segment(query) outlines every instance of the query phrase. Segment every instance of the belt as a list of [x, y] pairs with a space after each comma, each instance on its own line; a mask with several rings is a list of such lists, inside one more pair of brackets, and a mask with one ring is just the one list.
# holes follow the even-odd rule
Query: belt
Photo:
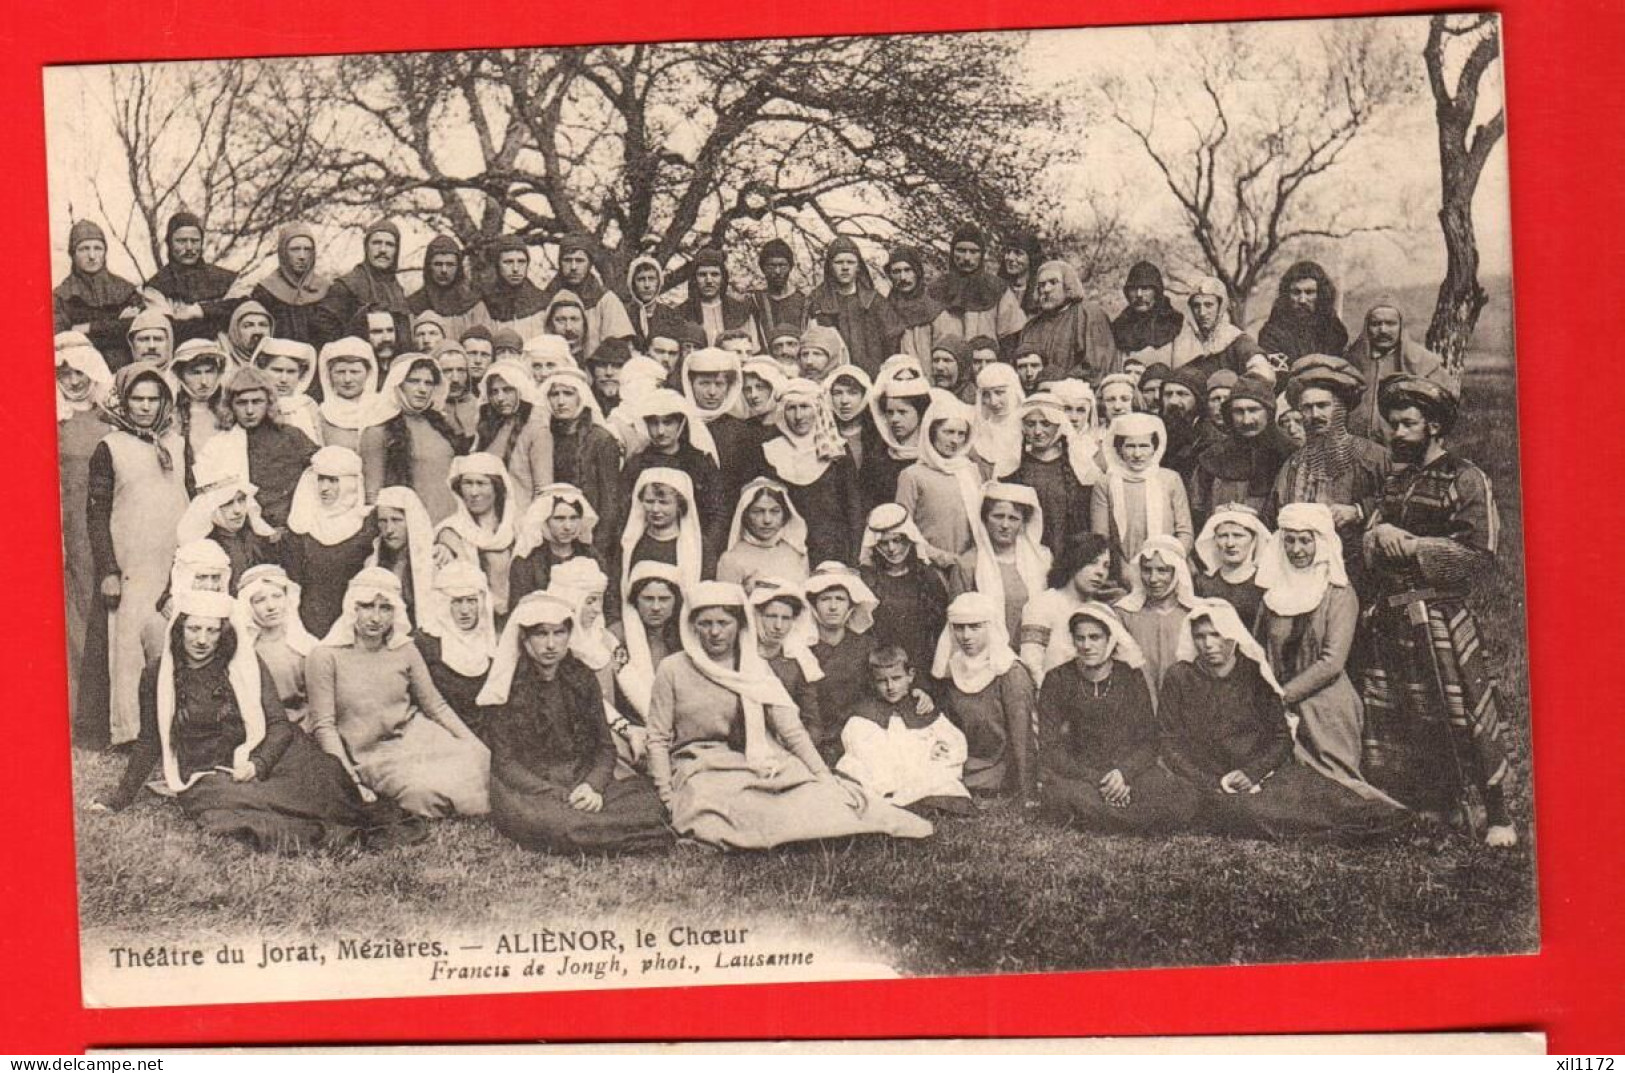
[[1386, 597], [1385, 602], [1389, 608], [1402, 608], [1414, 604], [1443, 598], [1444, 594], [1432, 589], [1417, 589]]

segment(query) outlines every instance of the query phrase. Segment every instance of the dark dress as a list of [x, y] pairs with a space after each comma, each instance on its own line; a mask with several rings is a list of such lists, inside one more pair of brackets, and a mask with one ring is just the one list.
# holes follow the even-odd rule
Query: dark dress
[[[1168, 669], [1163, 679], [1158, 705], [1162, 761], [1171, 773], [1189, 783], [1199, 797], [1196, 821], [1219, 832], [1270, 839], [1300, 838], [1327, 841], [1351, 841], [1382, 835], [1404, 816], [1403, 810], [1369, 799], [1295, 761], [1284, 705], [1251, 660], [1237, 655], [1232, 672], [1220, 679], [1190, 662], [1180, 661]], [[1225, 793], [1219, 780], [1238, 769], [1260, 788], [1256, 793]]]
[[844, 720], [836, 721], [832, 734], [826, 733], [822, 738], [813, 731], [815, 727], [828, 731], [820, 710], [817, 684], [808, 681], [800, 665], [794, 659], [781, 655], [767, 661], [797, 706], [802, 721], [814, 738], [814, 742], [825, 762], [832, 766], [837, 762], [842, 751], [840, 733]]
[[858, 633], [848, 629], [839, 644], [833, 645], [820, 641], [811, 648], [825, 677], [816, 684], [817, 704], [817, 720], [815, 724], [804, 712], [802, 721], [821, 756], [833, 749], [835, 756], [841, 752], [840, 732], [855, 705], [872, 691], [868, 657], [876, 643], [874, 632]]
[[[342, 764], [289, 723], [268, 670], [259, 664], [265, 735], [250, 756], [257, 772], [254, 779], [238, 783], [228, 774], [212, 772], [216, 766], [230, 767], [246, 733], [228, 677], [227, 661], [219, 657], [203, 668], [175, 667], [176, 708], [170, 735], [182, 780], [199, 771], [210, 772], [176, 796], [184, 814], [209, 833], [242, 841], [258, 850], [288, 853], [313, 848], [334, 849], [359, 841], [379, 846], [421, 841], [427, 829], [386, 799], [366, 804]], [[156, 714], [158, 667], [148, 667], [141, 679], [141, 729], [120, 785], [107, 804], [115, 810], [130, 806], [162, 757]]]
[[244, 572], [255, 566], [280, 562], [278, 545], [253, 530], [252, 525], [246, 522], [234, 533], [216, 525], [212, 527], [208, 537], [225, 551], [230, 561], [230, 591], [235, 595]]
[[584, 412], [568, 423], [553, 418], [550, 425], [553, 441], [553, 480], [577, 487], [599, 516], [593, 539], [602, 556], [617, 546], [625, 519], [625, 508], [620, 495], [621, 448], [615, 437], [604, 428], [594, 422], [588, 412]]
[[1258, 619], [1264, 592], [1257, 584], [1255, 576], [1238, 583], [1226, 580], [1221, 573], [1208, 574], [1204, 569], [1195, 573], [1193, 580], [1196, 595], [1206, 598], [1219, 598], [1228, 601], [1236, 611], [1242, 623], [1251, 629]]
[[[615, 779], [616, 752], [596, 676], [573, 657], [566, 657], [553, 681], [544, 681], [531, 660], [522, 656], [514, 674], [507, 704], [490, 709], [486, 722], [491, 740], [491, 814], [496, 830], [527, 848], [554, 853], [650, 851], [666, 847], [672, 839], [664, 808], [650, 781], [642, 776]], [[602, 809], [596, 813], [572, 808], [569, 794], [584, 782], [604, 797]]]
[[[537, 546], [524, 556], [514, 558], [509, 567], [509, 594], [510, 606], [514, 606], [524, 596], [530, 593], [545, 590], [550, 585], [551, 571], [556, 565], [572, 560], [559, 557], [548, 544], [544, 543]], [[606, 619], [619, 618], [618, 581], [603, 556], [591, 546], [578, 541], [574, 546], [575, 551], [571, 559], [581, 557], [595, 561], [610, 579], [603, 602]]]
[[370, 514], [366, 521], [354, 535], [334, 545], [324, 545], [308, 535], [289, 532], [281, 539], [282, 563], [290, 579], [302, 586], [300, 617], [307, 631], [318, 640], [324, 638], [342, 612], [343, 597], [350, 581], [366, 564], [376, 537], [376, 523]]
[[793, 507], [808, 524], [807, 552], [809, 564], [813, 566], [828, 561], [850, 564], [856, 562], [866, 518], [863, 508], [856, 467], [850, 456], [845, 454], [831, 461], [820, 478], [804, 486], [783, 480]]
[[318, 448], [302, 430], [267, 419], [255, 428], [247, 430], [248, 479], [257, 486], [257, 498], [264, 520], [273, 527], [285, 527], [296, 485]]
[[1064, 449], [1059, 458], [1040, 461], [1024, 451], [1020, 464], [1008, 480], [1035, 489], [1043, 515], [1043, 544], [1052, 551], [1058, 560], [1066, 556], [1066, 547], [1091, 529], [1090, 507], [1092, 487], [1079, 482]]
[[860, 576], [879, 601], [872, 633], [877, 645], [895, 645], [904, 648], [919, 679], [928, 673], [934, 658], [936, 645], [946, 624], [946, 612], [949, 600], [947, 589], [940, 572], [915, 559], [910, 559], [908, 572], [894, 577], [875, 565], [860, 566]]
[[484, 720], [486, 710], [477, 706], [477, 697], [485, 682], [485, 673], [467, 677], [443, 663], [441, 641], [439, 637], [416, 630], [412, 638], [424, 660], [434, 684], [449, 705], [488, 747], [491, 743]]
[[[1118, 833], [1173, 829], [1188, 820], [1196, 808], [1196, 791], [1157, 766], [1157, 725], [1148, 684], [1143, 673], [1112, 659], [1108, 677], [1098, 683], [1087, 680], [1074, 660], [1055, 668], [1046, 675], [1038, 699], [1041, 799], [1049, 810], [1082, 824]], [[1105, 803], [1099, 791], [1099, 782], [1112, 770], [1119, 771], [1130, 787], [1130, 804], [1120, 808]]]

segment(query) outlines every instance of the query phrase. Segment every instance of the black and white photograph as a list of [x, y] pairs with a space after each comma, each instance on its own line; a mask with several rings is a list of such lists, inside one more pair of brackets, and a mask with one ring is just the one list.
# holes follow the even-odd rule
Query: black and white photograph
[[1499, 18], [1454, 13], [1380, 18], [125, 63], [45, 69], [58, 438], [82, 973], [87, 1006], [136, 1006], [1535, 953], [1539, 949], [1509, 217]]

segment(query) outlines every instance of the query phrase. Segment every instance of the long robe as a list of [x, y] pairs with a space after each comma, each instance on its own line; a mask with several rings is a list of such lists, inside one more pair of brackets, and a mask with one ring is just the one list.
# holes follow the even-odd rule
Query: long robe
[[140, 676], [145, 664], [141, 648], [141, 630], [167, 585], [176, 545], [176, 527], [187, 506], [181, 460], [183, 448], [178, 435], [172, 430], [160, 438], [172, 461], [171, 470], [163, 470], [153, 445], [122, 431], [111, 431], [94, 450], [90, 459], [87, 522], [98, 580], [113, 573], [120, 577], [121, 592], [117, 608], [108, 613], [110, 741], [115, 746], [135, 739], [140, 727], [139, 696]]
[[[222, 660], [199, 669], [175, 668], [176, 713], [170, 734], [182, 780], [198, 772], [208, 773], [175, 796], [183, 812], [207, 833], [240, 841], [257, 850], [288, 853], [317, 848], [335, 850], [351, 845], [403, 845], [422, 840], [424, 829], [387, 800], [365, 804], [344, 768], [289, 722], [268, 671], [260, 665], [264, 739], [249, 755], [256, 775], [243, 783], [213, 768], [232, 765], [233, 752], [244, 741], [246, 732]], [[141, 683], [141, 733], [132, 749], [123, 779], [108, 803], [117, 810], [131, 805], [162, 756], [156, 711], [158, 667], [144, 671]]]
[[[1187, 782], [1198, 794], [1197, 822], [1223, 833], [1274, 839], [1305, 838], [1332, 841], [1354, 841], [1380, 835], [1404, 816], [1403, 811], [1380, 801], [1369, 800], [1293, 759], [1293, 744], [1282, 702], [1252, 661], [1238, 655], [1230, 672], [1222, 679], [1188, 661], [1175, 664], [1164, 678], [1159, 702], [1160, 750], [1163, 762], [1173, 774]], [[1226, 793], [1219, 781], [1233, 770], [1240, 770], [1260, 789], [1253, 793]]]
[[737, 695], [707, 679], [684, 652], [663, 660], [656, 672], [648, 720], [650, 773], [670, 808], [673, 826], [679, 834], [728, 849], [760, 849], [792, 842], [866, 834], [921, 838], [932, 834], [932, 825], [850, 782], [833, 777], [802, 726], [795, 709], [771, 705], [764, 710], [768, 729], [784, 751], [773, 774], [760, 773], [744, 756], [743, 716]]
[[963, 692], [950, 677], [938, 683], [942, 706], [967, 738], [968, 750], [963, 782], [973, 792], [1021, 794], [1027, 801], [1036, 799], [1038, 777], [1035, 732], [1036, 689], [1026, 668], [1018, 661], [978, 693]]
[[[512, 679], [508, 702], [490, 710], [487, 719], [491, 744], [491, 810], [493, 824], [500, 833], [525, 847], [553, 853], [658, 851], [673, 840], [661, 802], [651, 782], [643, 775], [615, 778], [616, 747], [604, 714], [603, 699], [596, 676], [574, 657], [566, 657], [553, 681], [544, 680], [530, 659], [522, 656]], [[583, 783], [602, 795], [602, 808], [594, 813], [570, 806], [569, 795]]]
[[1388, 482], [1372, 525], [1391, 523], [1419, 538], [1415, 559], [1396, 562], [1378, 558], [1373, 567], [1373, 613], [1368, 623], [1374, 659], [1365, 676], [1366, 730], [1362, 770], [1370, 782], [1412, 807], [1444, 812], [1478, 793], [1499, 794], [1511, 771], [1498, 690], [1484, 652], [1484, 640], [1470, 602], [1473, 588], [1492, 574], [1500, 527], [1492, 489], [1484, 472], [1470, 462], [1447, 453], [1426, 464], [1395, 473]]
[[[1143, 673], [1112, 659], [1107, 677], [1098, 683], [1086, 679], [1074, 659], [1046, 674], [1038, 699], [1038, 740], [1043, 802], [1048, 809], [1076, 822], [1114, 832], [1134, 832], [1172, 829], [1187, 821], [1196, 808], [1195, 791], [1157, 767], [1158, 730], [1150, 691]], [[1110, 806], [1100, 797], [1100, 782], [1113, 770], [1118, 771], [1130, 787], [1130, 803], [1123, 807]]]
[[871, 633], [877, 645], [897, 645], [909, 654], [911, 666], [920, 674], [931, 666], [937, 642], [946, 624], [946, 614], [949, 598], [941, 573], [916, 558], [909, 560], [907, 572], [894, 576], [878, 565], [864, 565], [859, 568], [860, 575], [878, 601]]
[[92, 621], [106, 618], [99, 591], [100, 582], [90, 537], [88, 509], [90, 458], [110, 429], [94, 408], [77, 412], [57, 425], [57, 434], [66, 609], [69, 702], [76, 743], [93, 747], [107, 744], [107, 674], [105, 621], [97, 627], [98, 644], [91, 646]]
[[[451, 465], [460, 447], [445, 436], [433, 420], [422, 415], [402, 412], [386, 421], [363, 430], [359, 439], [366, 500], [371, 503], [383, 487], [409, 486], [422, 501], [431, 523], [437, 525], [456, 512], [457, 501], [447, 482]], [[405, 437], [404, 450], [391, 446]]]
[[1021, 331], [1018, 349], [1032, 347], [1043, 355], [1045, 371], [1058, 376], [1076, 376], [1097, 384], [1101, 377], [1121, 370], [1121, 357], [1118, 353], [1108, 317], [1099, 306], [1079, 300], [1072, 300], [1055, 310], [1039, 312], [1029, 317]]

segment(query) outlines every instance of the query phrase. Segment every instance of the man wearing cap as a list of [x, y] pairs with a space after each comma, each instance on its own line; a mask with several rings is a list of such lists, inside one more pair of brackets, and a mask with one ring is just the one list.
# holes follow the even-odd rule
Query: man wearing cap
[[1187, 366], [1171, 372], [1164, 381], [1160, 392], [1158, 410], [1168, 433], [1168, 445], [1161, 465], [1178, 473], [1188, 486], [1199, 455], [1209, 444], [1204, 435], [1205, 415], [1206, 377], [1198, 367]]
[[[360, 315], [368, 310], [388, 313], [393, 323], [395, 340], [410, 339], [411, 317], [404, 290], [398, 280], [400, 229], [390, 220], [380, 220], [368, 227], [363, 236], [363, 258], [355, 267], [332, 282], [317, 308], [314, 325], [319, 345], [350, 335], [368, 334]], [[384, 363], [383, 354], [379, 353], [380, 366]]]
[[708, 247], [697, 252], [693, 258], [687, 298], [677, 310], [684, 319], [703, 330], [702, 346], [714, 346], [724, 331], [737, 328], [750, 330], [753, 342], [759, 349], [761, 334], [757, 327], [750, 302], [734, 297], [730, 292], [726, 255], [719, 249]]
[[[1405, 332], [1403, 312], [1392, 299], [1382, 298], [1367, 312], [1361, 334], [1348, 348], [1343, 356], [1366, 377], [1367, 383], [1380, 384], [1391, 375], [1405, 374], [1430, 380], [1451, 393], [1459, 395], [1460, 385], [1439, 357]], [[1369, 392], [1367, 397], [1350, 415], [1350, 430], [1383, 443], [1388, 440], [1388, 429], [1378, 417], [1378, 398]]]
[[1276, 401], [1272, 385], [1251, 375], [1238, 378], [1222, 406], [1217, 426], [1223, 437], [1200, 453], [1189, 482], [1193, 524], [1201, 525], [1218, 505], [1240, 503], [1262, 512], [1287, 453], [1274, 428]]
[[611, 338], [600, 343], [588, 360], [586, 370], [591, 379], [592, 391], [602, 413], [606, 414], [612, 411], [620, 402], [619, 379], [620, 370], [632, 356], [630, 340], [626, 338]]
[[1350, 579], [1357, 591], [1364, 594], [1359, 547], [1361, 532], [1377, 505], [1390, 469], [1389, 453], [1383, 446], [1347, 430], [1348, 414], [1359, 404], [1367, 387], [1364, 377], [1343, 358], [1310, 353], [1291, 364], [1286, 396], [1303, 417], [1307, 439], [1305, 445], [1288, 457], [1278, 474], [1265, 519], [1273, 527], [1278, 507], [1291, 503], [1312, 502], [1329, 505], [1341, 538]]
[[471, 324], [460, 333], [458, 340], [468, 360], [470, 394], [478, 395], [480, 386], [486, 372], [496, 359], [493, 333], [489, 327], [483, 324]]
[[54, 331], [59, 332], [73, 330], [81, 332], [103, 356], [111, 371], [115, 371], [130, 361], [125, 338], [129, 319], [135, 315], [139, 301], [134, 284], [110, 271], [106, 265], [107, 241], [101, 227], [89, 220], [80, 220], [71, 225], [68, 244], [71, 263], [70, 273], [53, 291]]
[[794, 268], [793, 254], [787, 242], [775, 237], [762, 245], [758, 253], [758, 265], [766, 282], [763, 289], [751, 293], [750, 300], [757, 325], [765, 332], [772, 326], [787, 324], [800, 328], [806, 323], [807, 294], [792, 286], [790, 279]]
[[1519, 839], [1503, 795], [1510, 768], [1499, 712], [1499, 700], [1469, 600], [1475, 581], [1491, 574], [1498, 543], [1499, 521], [1490, 481], [1476, 465], [1449, 452], [1445, 444], [1458, 416], [1459, 400], [1453, 393], [1426, 377], [1398, 373], [1381, 382], [1377, 409], [1388, 426], [1396, 469], [1387, 480], [1362, 542], [1372, 593], [1369, 623], [1373, 660], [1365, 675], [1366, 739], [1362, 768], [1371, 782], [1413, 808], [1462, 817], [1472, 832], [1493, 847], [1513, 846]]
[[465, 270], [463, 251], [454, 236], [441, 234], [434, 237], [426, 247], [421, 287], [408, 297], [408, 309], [414, 316], [431, 311], [442, 319], [447, 339], [454, 340], [469, 326], [472, 311], [479, 301], [479, 296]]
[[1019, 296], [1012, 292], [1004, 281], [985, 269], [989, 243], [982, 230], [974, 224], [964, 224], [953, 234], [950, 245], [949, 270], [932, 283], [928, 294], [944, 308], [935, 321], [936, 338], [951, 334], [966, 339], [984, 335], [996, 338], [1005, 353], [1013, 346], [1027, 321]]
[[1163, 277], [1158, 267], [1147, 261], [1139, 261], [1131, 267], [1123, 288], [1127, 307], [1112, 322], [1112, 330], [1118, 351], [1124, 358], [1137, 357], [1143, 365], [1169, 362], [1171, 354], [1171, 345], [1184, 326], [1185, 320], [1173, 307], [1166, 294]]
[[148, 281], [147, 286], [161, 294], [171, 302], [176, 344], [196, 338], [212, 338], [224, 329], [237, 300], [226, 297], [236, 279], [236, 273], [205, 261], [203, 257], [204, 231], [201, 220], [190, 211], [180, 211], [171, 216], [165, 230], [166, 262]]
[[543, 321], [549, 303], [542, 290], [529, 280], [530, 254], [525, 242], [519, 235], [504, 235], [495, 240], [488, 251], [493, 274], [490, 280], [481, 290], [481, 299], [471, 314], [471, 320], [488, 324], [494, 329], [500, 327], [511, 328], [523, 340], [544, 332]]
[[550, 304], [561, 292], [570, 292], [580, 301], [585, 322], [580, 353], [583, 357], [594, 354], [600, 343], [608, 339], [629, 338], [633, 335], [633, 326], [619, 295], [604, 285], [594, 261], [595, 245], [591, 237], [583, 233], [570, 233], [559, 239], [559, 270], [542, 294]]

